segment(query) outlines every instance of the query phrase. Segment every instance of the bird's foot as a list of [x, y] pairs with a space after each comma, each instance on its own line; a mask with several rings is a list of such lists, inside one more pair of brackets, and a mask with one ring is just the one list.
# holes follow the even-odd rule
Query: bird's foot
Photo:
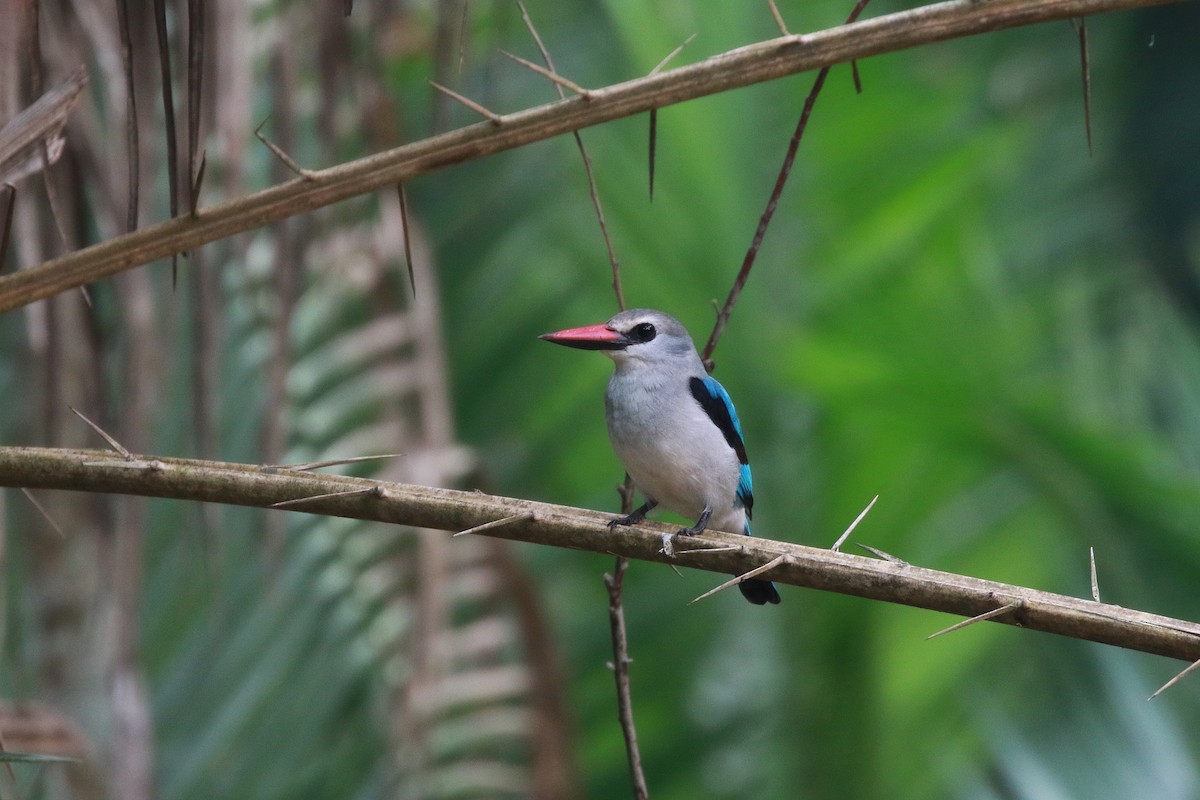
[[712, 514], [712, 508], [706, 506], [703, 510], [698, 520], [693, 526], [679, 529], [676, 535], [689, 536], [693, 536], [698, 534], [706, 529]]
[[611, 529], [620, 526], [631, 526], [636, 525], [644, 519], [644, 514], [639, 515], [636, 511], [633, 513], [612, 519], [607, 522], [607, 526]]
[[653, 508], [655, 503], [647, 502], [627, 515], [615, 518], [607, 522], [607, 526], [611, 529], [617, 526], [631, 526], [639, 524]]

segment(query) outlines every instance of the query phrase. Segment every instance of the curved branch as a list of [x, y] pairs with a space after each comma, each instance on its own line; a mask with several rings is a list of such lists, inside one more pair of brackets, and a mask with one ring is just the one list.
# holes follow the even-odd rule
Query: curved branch
[[97, 244], [0, 279], [0, 313], [113, 274], [339, 201], [401, 183], [442, 168], [645, 111], [818, 68], [949, 39], [1038, 23], [1173, 2], [1180, 0], [952, 0], [804, 35], [789, 35], [731, 50], [686, 66], [636, 79], [542, 106], [520, 111], [327, 169], [316, 170], [303, 177]]
[[132, 461], [107, 451], [4, 447], [0, 449], [0, 485], [36, 489], [58, 489], [116, 493], [262, 507], [287, 502], [289, 510], [454, 531], [478, 528], [482, 535], [608, 554], [737, 575], [779, 559], [770, 576], [772, 581], [972, 617], [1010, 607], [992, 621], [1189, 661], [1200, 660], [1200, 624], [1112, 605], [888, 561], [760, 538], [714, 532], [678, 543], [673, 558], [662, 554], [662, 534], [674, 532], [673, 527], [651, 523], [608, 530], [606, 513], [519, 499], [244, 464], [141, 456]]

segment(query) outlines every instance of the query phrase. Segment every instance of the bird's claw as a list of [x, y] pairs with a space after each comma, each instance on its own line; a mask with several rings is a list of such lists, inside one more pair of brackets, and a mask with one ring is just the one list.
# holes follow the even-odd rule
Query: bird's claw
[[704, 531], [707, 527], [712, 514], [712, 507], [706, 506], [703, 510], [698, 520], [693, 526], [679, 529], [676, 534], [689, 537], [694, 536]]
[[643, 506], [626, 515], [618, 517], [608, 521], [607, 524], [610, 530], [617, 526], [630, 526], [637, 525], [645, 519], [649, 509]]

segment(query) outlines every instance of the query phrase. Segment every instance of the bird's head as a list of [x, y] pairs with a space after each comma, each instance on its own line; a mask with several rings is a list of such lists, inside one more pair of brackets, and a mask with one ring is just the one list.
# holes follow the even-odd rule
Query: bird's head
[[573, 348], [601, 351], [619, 363], [630, 361], [649, 362], [665, 362], [679, 361], [691, 364], [692, 359], [698, 360], [693, 342], [684, 326], [672, 316], [659, 311], [648, 309], [630, 309], [619, 313], [605, 323], [544, 334], [538, 338]]

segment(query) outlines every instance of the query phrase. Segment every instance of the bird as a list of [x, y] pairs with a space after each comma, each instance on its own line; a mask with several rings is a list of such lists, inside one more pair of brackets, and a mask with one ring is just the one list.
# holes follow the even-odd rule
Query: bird
[[[646, 501], [636, 511], [609, 521], [609, 527], [639, 524], [659, 504], [696, 522], [677, 533], [690, 537], [710, 528], [749, 535], [753, 498], [752, 478], [738, 415], [725, 388], [707, 373], [687, 330], [676, 318], [657, 310], [640, 308], [621, 311], [605, 323], [541, 334], [543, 340], [573, 348], [599, 351], [613, 360], [615, 367], [605, 393], [607, 431], [614, 451]], [[755, 605], [778, 604], [781, 599], [772, 581], [748, 578], [738, 584], [743, 596]]]

